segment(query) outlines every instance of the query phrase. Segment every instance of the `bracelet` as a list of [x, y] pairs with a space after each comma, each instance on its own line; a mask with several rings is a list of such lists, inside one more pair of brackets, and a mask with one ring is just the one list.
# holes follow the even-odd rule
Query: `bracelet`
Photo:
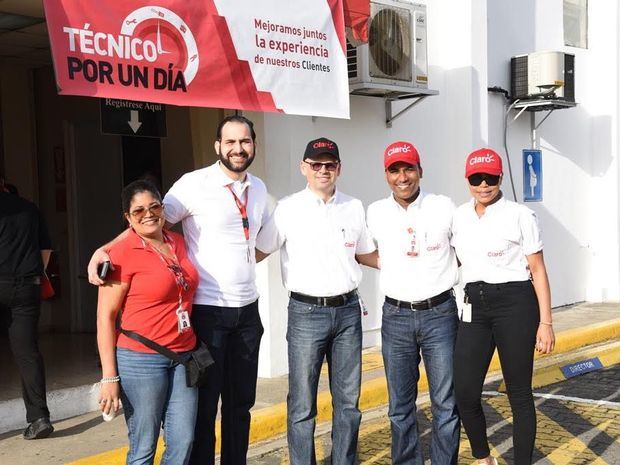
[[103, 377], [100, 381], [101, 384], [108, 383], [115, 383], [120, 382], [120, 376], [116, 375], [118, 376], [110, 377]]
[[553, 326], [553, 323], [551, 322], [546, 322], [540, 321], [539, 323], [543, 325], [549, 326]]

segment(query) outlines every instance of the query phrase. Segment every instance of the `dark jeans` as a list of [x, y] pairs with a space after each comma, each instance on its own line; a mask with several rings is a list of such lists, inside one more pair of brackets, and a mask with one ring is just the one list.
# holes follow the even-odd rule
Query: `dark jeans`
[[222, 307], [202, 305], [194, 305], [192, 315], [192, 323], [198, 337], [206, 343], [215, 361], [214, 365], [209, 368], [208, 385], [199, 390], [198, 411], [194, 440], [190, 461], [190, 465], [213, 465], [215, 458], [215, 426], [218, 403], [221, 395], [221, 465], [245, 465], [249, 439], [250, 417], [250, 410], [255, 403], [258, 365], [259, 345], [263, 331], [257, 301], [244, 307]]
[[389, 394], [389, 416], [391, 425], [392, 439], [392, 465], [424, 465], [424, 459], [421, 445], [419, 441], [416, 413], [417, 386], [419, 379], [419, 364], [422, 356], [429, 385], [432, 417], [432, 438], [430, 450], [431, 464], [436, 465], [457, 465], [458, 456], [460, 425], [453, 388], [453, 357], [458, 321], [456, 304], [453, 297], [445, 302], [429, 309], [414, 311], [408, 308], [400, 308], [385, 301], [383, 308], [382, 327], [382, 350]]
[[16, 279], [14, 280], [0, 280], [0, 311], [3, 320], [8, 321], [8, 333], [12, 352], [21, 378], [22, 388], [22, 394], [27, 413], [26, 418], [29, 424], [40, 418], [50, 416], [46, 400], [46, 392], [45, 373], [43, 360], [38, 347], [38, 324], [40, 313], [40, 285], [28, 280]]
[[497, 347], [513, 417], [514, 465], [530, 465], [536, 434], [536, 416], [531, 386], [535, 340], [539, 319], [537, 299], [531, 281], [494, 284], [480, 282], [467, 284], [465, 290], [472, 305], [472, 322], [460, 321], [455, 351], [454, 372], [457, 403], [463, 424], [470, 441], [473, 457], [485, 458], [490, 454], [486, 431], [486, 422], [481, 404], [481, 394], [486, 374], [495, 348]]
[[287, 335], [289, 370], [289, 391], [287, 399], [287, 435], [291, 465], [316, 465], [314, 434], [317, 411], [317, 389], [323, 361], [327, 359], [333, 410], [331, 465], [354, 465], [356, 461], [358, 434], [361, 416], [358, 406], [360, 393], [362, 332], [360, 307], [357, 295], [340, 307], [321, 306], [304, 303], [291, 298], [289, 302]]

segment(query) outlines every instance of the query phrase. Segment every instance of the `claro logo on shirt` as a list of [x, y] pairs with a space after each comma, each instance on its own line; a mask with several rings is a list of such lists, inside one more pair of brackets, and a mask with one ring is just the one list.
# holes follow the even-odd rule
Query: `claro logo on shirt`
[[355, 247], [356, 243], [354, 242], [346, 242], [345, 241], [344, 246], [348, 248], [352, 248]]

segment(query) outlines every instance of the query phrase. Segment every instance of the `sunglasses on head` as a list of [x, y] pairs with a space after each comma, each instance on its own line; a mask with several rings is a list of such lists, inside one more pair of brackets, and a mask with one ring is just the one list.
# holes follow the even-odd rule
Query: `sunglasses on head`
[[500, 175], [493, 175], [485, 173], [476, 173], [468, 177], [469, 184], [473, 186], [479, 186], [484, 180], [488, 186], [495, 186], [499, 184], [500, 179]]
[[147, 207], [138, 207], [129, 213], [130, 215], [137, 220], [141, 219], [146, 215], [147, 211], [156, 216], [161, 216], [163, 209], [163, 205], [159, 203], [155, 203]]
[[317, 172], [321, 170], [323, 166], [324, 166], [327, 171], [332, 172], [336, 171], [339, 165], [339, 162], [309, 162], [304, 160], [304, 162], [308, 164], [311, 168], [312, 170]]

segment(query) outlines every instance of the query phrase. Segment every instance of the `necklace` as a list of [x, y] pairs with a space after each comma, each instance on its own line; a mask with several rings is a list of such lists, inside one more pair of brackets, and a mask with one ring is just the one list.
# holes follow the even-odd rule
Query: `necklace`
[[165, 236], [163, 241], [161, 241], [161, 245], [157, 245], [155, 241], [153, 240], [149, 240], [145, 239], [145, 242], [148, 244], [158, 252], [168, 258], [171, 258], [171, 253], [170, 248], [166, 241], [165, 240]]

